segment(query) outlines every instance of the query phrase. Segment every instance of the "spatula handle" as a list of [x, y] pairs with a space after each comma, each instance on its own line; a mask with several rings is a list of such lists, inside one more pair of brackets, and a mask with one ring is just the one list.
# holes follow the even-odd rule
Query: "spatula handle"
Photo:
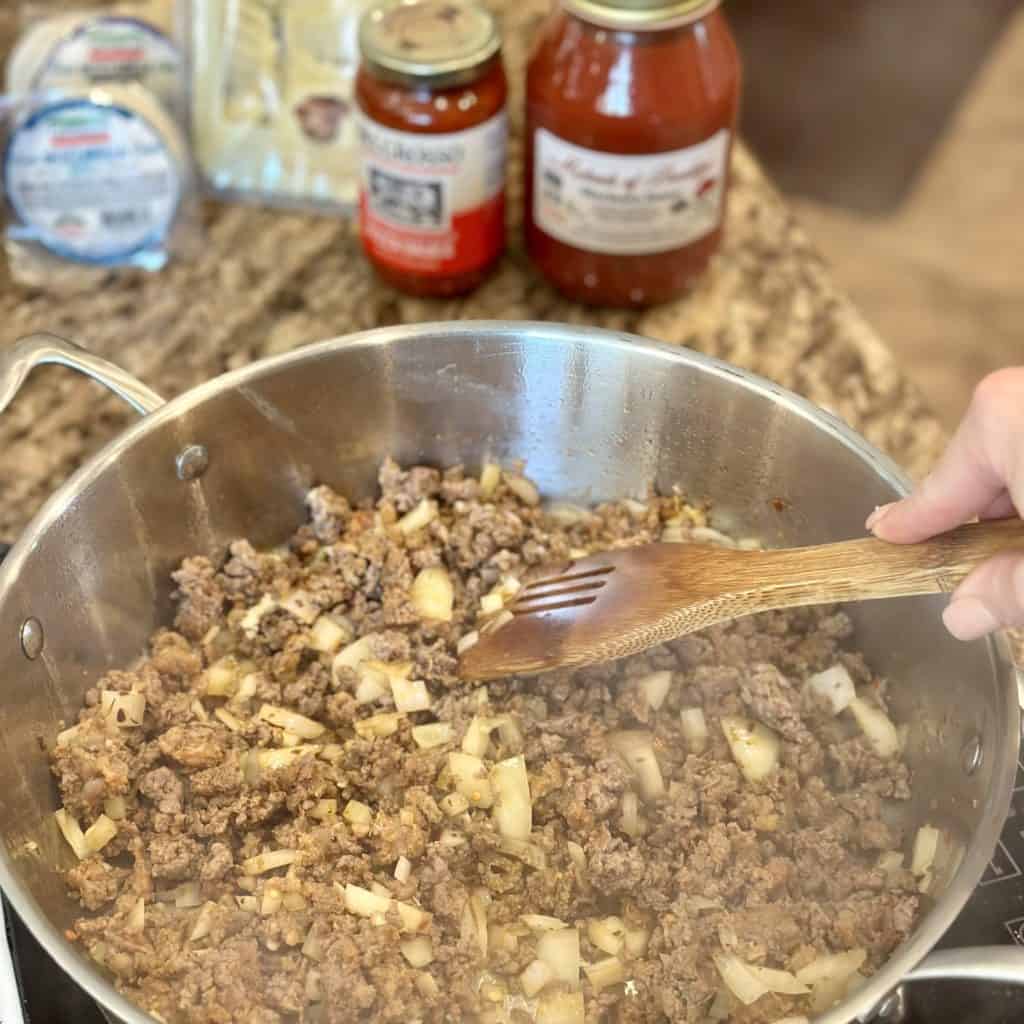
[[771, 601], [771, 606], [793, 605], [908, 596], [951, 591], [976, 567], [1001, 552], [1016, 550], [1024, 553], [1024, 522], [1019, 517], [969, 524], [921, 543], [898, 545], [871, 538], [810, 547], [764, 552], [762, 594]]

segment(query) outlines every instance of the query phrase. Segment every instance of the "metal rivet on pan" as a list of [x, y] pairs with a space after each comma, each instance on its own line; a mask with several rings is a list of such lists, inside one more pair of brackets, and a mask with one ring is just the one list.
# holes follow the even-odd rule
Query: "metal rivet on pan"
[[184, 481], [192, 481], [201, 477], [209, 466], [209, 453], [204, 445], [189, 445], [179, 453], [176, 459], [177, 476]]
[[976, 735], [970, 738], [964, 745], [961, 755], [961, 761], [964, 772], [968, 775], [972, 775], [981, 765], [983, 761], [983, 750], [980, 737]]
[[878, 1024], [899, 1024], [906, 1020], [908, 1009], [905, 989], [901, 986], [886, 997], [876, 1008], [870, 1020]]
[[30, 617], [23, 622], [20, 632], [20, 642], [24, 654], [30, 661], [38, 658], [42, 652], [44, 644], [44, 636], [41, 624], [36, 618]]

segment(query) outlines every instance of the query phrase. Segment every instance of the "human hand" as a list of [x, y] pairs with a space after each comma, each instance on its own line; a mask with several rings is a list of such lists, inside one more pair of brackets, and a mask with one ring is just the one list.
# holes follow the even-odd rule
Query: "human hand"
[[[867, 520], [867, 528], [881, 539], [895, 543], [916, 543], [976, 518], [989, 519], [1024, 513], [1024, 367], [1003, 369], [986, 377], [977, 387], [968, 411], [935, 469], [907, 499], [877, 508]], [[947, 629], [958, 639], [970, 641], [1001, 628], [1024, 625], [1024, 552], [1005, 552], [976, 568], [955, 590], [943, 617]]]

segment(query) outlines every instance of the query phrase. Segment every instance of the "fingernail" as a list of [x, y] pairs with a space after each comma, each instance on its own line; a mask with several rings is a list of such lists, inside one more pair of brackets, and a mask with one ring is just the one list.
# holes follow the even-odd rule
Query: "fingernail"
[[943, 613], [943, 621], [949, 632], [956, 638], [964, 642], [975, 640], [1001, 628], [1001, 623], [980, 598], [971, 596], [953, 599]]
[[894, 506], [897, 503], [893, 502], [881, 506], [877, 506], [867, 519], [865, 525], [867, 530], [872, 531], [882, 520]]

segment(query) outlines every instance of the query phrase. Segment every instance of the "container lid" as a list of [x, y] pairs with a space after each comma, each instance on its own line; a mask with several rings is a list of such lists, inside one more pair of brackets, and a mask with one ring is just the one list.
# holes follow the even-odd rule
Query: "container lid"
[[682, 25], [698, 20], [710, 13], [720, 5], [721, 0], [561, 0], [565, 9], [592, 23], [608, 28], [639, 31], [660, 29]]
[[478, 67], [497, 53], [500, 47], [500, 36], [496, 22], [491, 13], [476, 4], [461, 0], [388, 0], [368, 9], [361, 18], [359, 33], [360, 47], [364, 60], [375, 70], [404, 79], [429, 78], [458, 78]]

